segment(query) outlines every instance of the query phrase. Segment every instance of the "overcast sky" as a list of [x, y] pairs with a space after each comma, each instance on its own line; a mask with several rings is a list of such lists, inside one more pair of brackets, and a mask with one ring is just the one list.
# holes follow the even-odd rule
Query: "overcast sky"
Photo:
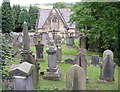
[[[11, 5], [16, 4], [18, 4], [22, 6], [27, 6], [25, 5], [29, 6], [31, 4], [40, 3], [38, 4], [45, 3], [49, 3], [62, 2], [80, 2], [82, 0], [10, 0]], [[0, 0], [0, 5], [1, 5], [3, 0]]]

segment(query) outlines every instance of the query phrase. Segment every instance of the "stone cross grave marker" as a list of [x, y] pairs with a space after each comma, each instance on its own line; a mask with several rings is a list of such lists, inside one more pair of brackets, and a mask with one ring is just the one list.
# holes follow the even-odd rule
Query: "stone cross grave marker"
[[76, 64], [72, 66], [68, 71], [66, 76], [67, 90], [86, 90], [86, 76], [84, 70], [78, 65]]

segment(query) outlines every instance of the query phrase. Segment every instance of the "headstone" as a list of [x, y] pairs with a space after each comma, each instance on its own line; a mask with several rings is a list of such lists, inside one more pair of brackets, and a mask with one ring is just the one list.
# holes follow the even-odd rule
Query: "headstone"
[[67, 86], [67, 90], [86, 90], [86, 76], [84, 70], [78, 65], [76, 64], [74, 65], [68, 70], [66, 78]]
[[80, 48], [82, 48], [86, 49], [86, 36], [81, 36], [79, 40], [79, 44]]
[[87, 80], [87, 61], [85, 55], [81, 52], [80, 52], [76, 55], [76, 59], [74, 60], [76, 60], [76, 64], [78, 64], [85, 72], [86, 78]]
[[48, 55], [48, 68], [45, 76], [43, 77], [46, 79], [55, 80], [59, 80], [60, 76], [60, 74], [61, 74], [59, 69], [56, 64], [57, 61], [56, 56], [56, 48], [55, 50], [54, 46], [53, 44], [52, 46], [53, 42], [48, 49], [46, 51]]
[[43, 53], [44, 45], [39, 41], [38, 40], [38, 44], [35, 45], [36, 51], [37, 61], [44, 61]]
[[103, 53], [103, 62], [100, 66], [100, 80], [103, 80], [107, 82], [111, 82], [114, 81], [114, 68], [115, 70], [114, 61], [113, 52], [110, 50], [105, 50]]
[[30, 45], [31, 47], [34, 46], [34, 41], [32, 40], [34, 40], [33, 36], [34, 38], [34, 35], [30, 35]]
[[8, 72], [13, 76], [13, 80], [14, 84], [13, 82], [14, 86], [14, 90], [18, 91], [19, 90], [34, 90], [33, 83], [32, 75], [31, 74], [34, 68], [34, 65], [31, 64], [27, 62], [24, 62], [20, 64], [13, 64], [10, 68]]
[[73, 46], [74, 42], [74, 41], [73, 37], [67, 37], [66, 40], [66, 45], [69, 46]]
[[30, 48], [29, 44], [30, 40], [28, 33], [28, 29], [27, 24], [28, 23], [24, 22], [23, 27], [23, 49], [25, 50], [29, 50]]
[[99, 56], [91, 56], [90, 59], [90, 64], [94, 66], [99, 66]]
[[57, 57], [57, 62], [62, 62], [62, 49], [60, 45], [58, 43], [56, 47], [57, 47], [56, 55]]
[[25, 61], [30, 63], [34, 65], [35, 65], [35, 69], [33, 70], [32, 74], [34, 85], [36, 85], [39, 81], [39, 66], [34, 57], [31, 50], [30, 49], [29, 42], [28, 44], [29, 40], [28, 30], [27, 25], [27, 24], [28, 23], [24, 22], [23, 27], [23, 41], [24, 45], [23, 46], [23, 50], [21, 51], [22, 59], [21, 61], [24, 62], [25, 62]]
[[48, 34], [46, 32], [42, 32], [42, 36], [41, 39], [42, 37], [42, 42], [44, 45], [45, 47], [47, 44]]
[[71, 64], [75, 64], [75, 61], [70, 58], [69, 58], [65, 60], [65, 63]]
[[22, 45], [22, 34], [20, 32], [17, 38], [18, 42]]

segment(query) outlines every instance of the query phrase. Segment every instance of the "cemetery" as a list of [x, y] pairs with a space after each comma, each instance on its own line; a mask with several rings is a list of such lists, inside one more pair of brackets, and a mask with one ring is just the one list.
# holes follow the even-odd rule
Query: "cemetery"
[[[36, 20], [36, 25], [37, 27], [34, 32], [30, 33], [29, 30], [29, 22], [25, 20], [21, 23], [21, 32], [8, 32], [3, 28], [0, 34], [0, 62], [0, 91], [8, 90], [8, 91], [12, 90], [17, 92], [23, 90], [23, 92], [26, 90], [28, 91], [33, 90], [41, 91], [42, 90], [52, 90], [56, 92], [60, 90], [64, 91], [71, 90], [89, 90], [93, 91], [112, 90], [119, 90], [119, 78], [118, 73], [120, 68], [118, 56], [118, 47], [114, 48], [110, 47], [114, 44], [108, 43], [104, 44], [104, 42], [101, 42], [100, 39], [95, 41], [95, 43], [91, 43], [90, 39], [91, 35], [90, 30], [93, 30], [92, 27], [96, 27], [91, 25], [91, 29], [86, 29], [82, 32], [83, 29], [76, 31], [76, 27], [74, 23], [70, 26], [67, 18], [70, 13], [70, 9], [59, 9], [54, 7], [51, 9], [44, 9], [38, 10], [40, 14]], [[3, 5], [11, 2], [4, 2], [7, 0], [3, 0]], [[76, 6], [82, 5], [78, 2]], [[40, 19], [42, 15], [45, 20]], [[74, 16], [72, 19], [78, 23], [80, 23], [76, 20], [74, 20]], [[47, 12], [45, 16], [44, 15], [45, 12]], [[20, 30], [16, 28], [15, 30]], [[85, 28], [86, 26], [82, 27]], [[66, 16], [65, 14], [66, 11]]]

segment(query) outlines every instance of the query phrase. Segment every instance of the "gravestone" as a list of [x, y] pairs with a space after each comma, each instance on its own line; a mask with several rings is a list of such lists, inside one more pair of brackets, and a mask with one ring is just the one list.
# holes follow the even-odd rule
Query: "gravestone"
[[57, 59], [57, 62], [62, 62], [62, 49], [60, 45], [61, 44], [57, 44], [56, 48], [57, 47], [56, 55]]
[[39, 41], [38, 40], [38, 44], [35, 45], [36, 51], [37, 62], [38, 61], [44, 61], [43, 53], [44, 45]]
[[21, 62], [25, 62], [25, 61], [30, 63], [34, 65], [35, 65], [35, 67], [32, 73], [32, 74], [34, 85], [38, 84], [39, 80], [39, 65], [37, 61], [36, 63], [36, 61], [31, 50], [30, 49], [29, 42], [29, 38], [27, 24], [28, 23], [24, 22], [23, 27], [23, 44], [24, 42], [23, 46], [23, 50], [21, 50], [22, 59]]
[[74, 41], [73, 37], [67, 37], [66, 40], [66, 45], [69, 46], [73, 46], [74, 45]]
[[9, 72], [9, 75], [10, 73], [13, 77], [14, 90], [18, 91], [19, 90], [34, 90], [33, 83], [33, 81], [31, 73], [33, 72], [34, 67], [35, 66], [27, 62], [24, 62], [20, 64], [13, 64], [10, 68], [8, 72]]
[[86, 36], [81, 36], [79, 39], [79, 44], [80, 48], [82, 48], [86, 49]]
[[42, 42], [44, 45], [45, 47], [47, 44], [48, 34], [46, 32], [42, 32], [41, 34], [41, 38]]
[[19, 35], [17, 37], [18, 42], [22, 45], [22, 34], [20, 32]]
[[86, 76], [84, 70], [78, 65], [76, 64], [72, 66], [68, 71], [66, 76], [67, 90], [86, 90]]
[[105, 50], [103, 53], [103, 62], [100, 66], [100, 80], [98, 81], [104, 80], [102, 81], [109, 82], [113, 82], [114, 80], [114, 68], [115, 70], [114, 59], [113, 52], [110, 50]]
[[99, 66], [99, 56], [91, 56], [90, 59], [90, 65], [97, 66]]
[[86, 56], [81, 52], [80, 52], [76, 55], [75, 62], [76, 60], [76, 64], [78, 64], [85, 72], [86, 78], [87, 80], [87, 63]]
[[22, 37], [23, 41], [23, 49], [25, 50], [29, 50], [30, 48], [30, 44], [29, 46], [30, 40], [30, 38], [28, 34], [28, 29], [27, 24], [28, 23], [24, 22], [23, 27], [23, 32], [22, 30], [23, 34], [23, 39]]
[[56, 64], [57, 61], [56, 56], [56, 49], [54, 47], [52, 39], [50, 42], [50, 46], [46, 51], [48, 55], [48, 66], [46, 74], [44, 77], [45, 79], [54, 80], [59, 80], [60, 76], [60, 74], [61, 74], [59, 69]]
[[34, 40], [33, 42], [34, 38], [33, 40], [34, 35], [30, 35], [30, 45], [31, 47], [34, 46]]

